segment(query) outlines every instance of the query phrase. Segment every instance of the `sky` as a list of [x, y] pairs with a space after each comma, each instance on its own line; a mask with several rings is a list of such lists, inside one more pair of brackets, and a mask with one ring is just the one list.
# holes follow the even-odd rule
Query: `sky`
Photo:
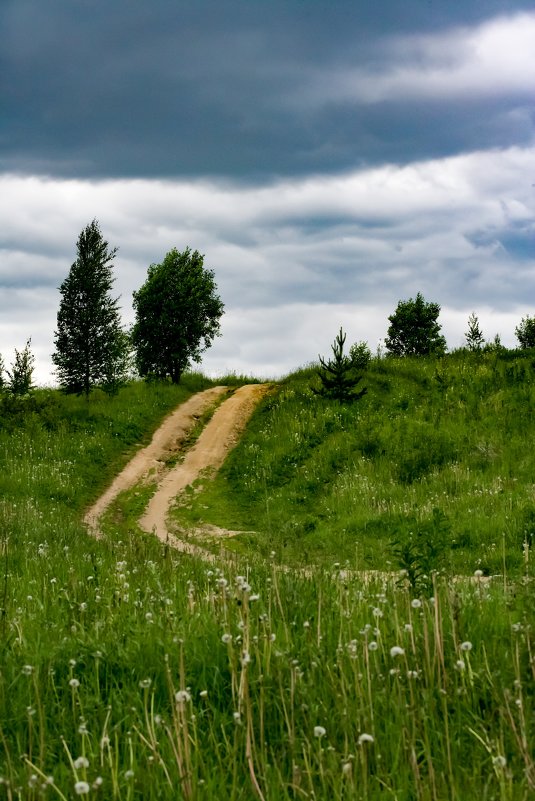
[[119, 248], [114, 264], [115, 285], [125, 326], [133, 324], [132, 293], [144, 283], [150, 263], [160, 263], [171, 248], [200, 250], [213, 273], [225, 308], [221, 335], [204, 356], [201, 368], [215, 376], [233, 372], [275, 378], [327, 354], [341, 325], [349, 343], [366, 340], [374, 353], [381, 345], [397, 303], [419, 293], [441, 306], [440, 321], [450, 349], [463, 344], [469, 314], [475, 311], [487, 340], [497, 333], [508, 347], [517, 344], [514, 331], [523, 316], [535, 314], [535, 11], [531, 0], [382, 0], [101, 0], [1, 0], [0, 17], [0, 349], [7, 366], [31, 336], [38, 384], [54, 385], [52, 360], [60, 286], [76, 256], [76, 243], [81, 230], [95, 218], [110, 246]]

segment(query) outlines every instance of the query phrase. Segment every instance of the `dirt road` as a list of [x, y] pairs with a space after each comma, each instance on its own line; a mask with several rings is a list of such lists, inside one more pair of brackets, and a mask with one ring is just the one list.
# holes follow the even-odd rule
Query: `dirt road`
[[202, 473], [217, 471], [224, 461], [228, 453], [237, 443], [257, 403], [266, 391], [267, 385], [243, 385], [218, 408], [193, 447], [187, 453], [183, 462], [170, 471], [161, 481], [156, 492], [139, 522], [142, 529], [156, 534], [162, 540], [168, 540], [168, 532], [166, 520], [169, 508], [174, 499], [189, 485], [193, 483]]
[[94, 536], [100, 537], [99, 521], [102, 515], [120, 493], [131, 488], [148, 476], [153, 474], [158, 483], [158, 488], [140, 522], [141, 527], [182, 550], [192, 552], [201, 550], [167, 534], [166, 519], [170, 504], [179, 493], [207, 470], [217, 471], [231, 448], [236, 444], [256, 405], [269, 385], [245, 385], [236, 390], [216, 411], [194, 446], [187, 454], [183, 462], [166, 472], [164, 460], [179, 452], [185, 440], [200, 416], [231, 390], [224, 386], [218, 386], [192, 396], [167, 417], [155, 433], [149, 445], [142, 449], [134, 456], [99, 499], [85, 514], [84, 521]]

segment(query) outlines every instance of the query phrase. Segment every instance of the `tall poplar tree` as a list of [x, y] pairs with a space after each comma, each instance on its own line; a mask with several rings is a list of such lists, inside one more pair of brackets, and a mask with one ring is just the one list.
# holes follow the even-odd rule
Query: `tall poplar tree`
[[97, 221], [93, 220], [80, 234], [77, 244], [77, 257], [67, 277], [60, 286], [61, 299], [57, 319], [57, 330], [55, 334], [55, 352], [52, 357], [61, 387], [67, 392], [88, 395], [93, 387], [100, 386], [107, 391], [114, 391], [125, 378], [128, 364], [128, 338], [121, 325], [118, 300], [111, 297], [113, 282], [112, 265], [117, 249], [110, 249], [108, 244], [103, 238]]

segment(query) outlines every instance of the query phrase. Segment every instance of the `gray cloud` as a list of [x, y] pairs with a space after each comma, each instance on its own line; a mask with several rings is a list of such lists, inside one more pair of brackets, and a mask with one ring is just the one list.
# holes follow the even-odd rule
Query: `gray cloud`
[[[3, 117], [0, 133], [0, 168], [11, 171], [82, 177], [227, 175], [250, 182], [262, 178], [346, 169], [392, 160], [400, 163], [484, 147], [525, 144], [534, 134], [527, 93], [534, 82], [529, 47], [534, 16], [486, 22], [491, 14], [511, 10], [512, 3], [489, 0], [458, 5], [390, 1], [374, 10], [346, 0], [326, 4], [272, 0], [268, 3], [157, 1], [153, 3], [53, 0], [7, 0], [0, 11], [0, 64]], [[517, 0], [513, 9], [529, 8], [529, 3]]]
[[116, 262], [116, 293], [121, 295], [125, 322], [132, 323], [131, 294], [145, 280], [148, 264], [160, 261], [170, 248], [191, 246], [206, 254], [206, 265], [214, 269], [226, 310], [223, 333], [204, 361], [211, 371], [246, 370], [268, 375], [283, 372], [327, 349], [341, 323], [347, 326], [349, 339], [367, 339], [373, 345], [386, 334], [387, 318], [399, 300], [420, 292], [442, 304], [449, 346], [460, 345], [469, 311], [485, 311], [491, 328], [507, 321], [501, 332], [506, 343], [514, 344], [514, 326], [524, 313], [533, 313], [525, 301], [535, 296], [535, 275], [532, 246], [535, 230], [535, 193], [529, 176], [535, 174], [535, 149], [510, 148], [504, 151], [479, 152], [398, 167], [390, 165], [340, 175], [287, 179], [256, 186], [210, 180], [178, 181], [143, 180], [73, 181], [4, 176], [0, 181], [0, 214], [5, 224], [0, 236], [0, 274], [2, 317], [0, 336], [3, 352], [31, 336], [43, 355], [42, 373], [48, 375], [60, 285], [74, 258], [78, 232], [96, 215], [109, 245], [120, 247]]

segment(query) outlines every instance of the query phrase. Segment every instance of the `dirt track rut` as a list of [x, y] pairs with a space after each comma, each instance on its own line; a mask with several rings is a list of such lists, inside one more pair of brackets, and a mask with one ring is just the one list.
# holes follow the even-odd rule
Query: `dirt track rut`
[[268, 385], [254, 384], [240, 387], [216, 409], [215, 413], [195, 444], [186, 454], [184, 461], [165, 473], [164, 459], [178, 452], [200, 416], [231, 390], [225, 386], [217, 386], [194, 395], [168, 416], [154, 434], [150, 444], [136, 453], [103, 494], [85, 514], [84, 521], [94, 536], [100, 537], [99, 521], [106, 510], [120, 493], [131, 488], [154, 472], [158, 487], [140, 521], [143, 530], [153, 533], [180, 550], [196, 553], [202, 549], [182, 541], [168, 533], [166, 519], [170, 505], [179, 493], [206, 471], [217, 471], [228, 453], [238, 440], [261, 396], [266, 392]]

